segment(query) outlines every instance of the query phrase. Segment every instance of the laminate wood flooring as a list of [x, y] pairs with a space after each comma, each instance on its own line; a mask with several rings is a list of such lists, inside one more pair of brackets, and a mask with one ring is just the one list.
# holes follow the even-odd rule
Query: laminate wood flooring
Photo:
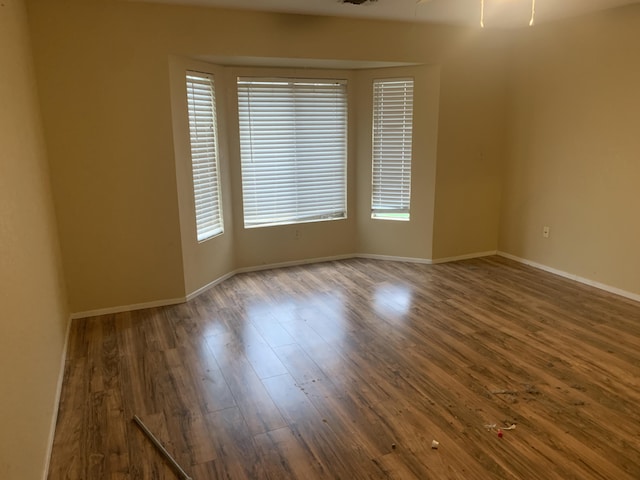
[[49, 473], [49, 479], [174, 479], [175, 474], [131, 419], [136, 413], [194, 480], [239, 479], [542, 479], [640, 479], [640, 304], [496, 256], [439, 265], [425, 265], [356, 259], [243, 274], [230, 278], [186, 304], [76, 320], [72, 325], [61, 403]]

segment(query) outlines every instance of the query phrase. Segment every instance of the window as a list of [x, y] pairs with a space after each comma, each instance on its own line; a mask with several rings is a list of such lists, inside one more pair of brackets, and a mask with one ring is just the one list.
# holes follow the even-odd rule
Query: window
[[410, 220], [412, 136], [413, 104], [413, 79], [385, 79], [373, 81], [373, 135], [372, 196], [372, 218], [400, 220]]
[[346, 214], [346, 157], [347, 115], [346, 80], [272, 79], [240, 77], [238, 81], [238, 98], [244, 217], [245, 228], [345, 218]]
[[216, 117], [214, 87], [213, 77], [208, 74], [191, 72], [187, 72], [186, 78], [189, 125], [196, 221], [197, 238], [199, 242], [203, 241], [219, 234], [223, 233], [223, 224], [220, 198]]

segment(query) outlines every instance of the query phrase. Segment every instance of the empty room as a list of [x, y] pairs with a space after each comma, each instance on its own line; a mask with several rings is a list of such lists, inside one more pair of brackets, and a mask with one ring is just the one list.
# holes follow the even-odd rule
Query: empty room
[[0, 479], [545, 479], [640, 479], [640, 136], [640, 1], [616, 0], [5, 0], [0, 1], [0, 428]]

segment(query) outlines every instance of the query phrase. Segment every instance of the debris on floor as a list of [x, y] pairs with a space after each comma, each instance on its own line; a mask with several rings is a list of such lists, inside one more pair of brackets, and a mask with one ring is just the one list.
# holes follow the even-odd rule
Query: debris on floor
[[193, 480], [183, 469], [173, 457], [136, 414], [131, 420], [136, 424], [158, 451], [175, 471], [178, 476], [181, 480]]
[[438, 449], [439, 447], [439, 442], [435, 440], [433, 440], [431, 446], [432, 449]]
[[483, 427], [489, 431], [494, 431], [496, 432], [498, 437], [502, 438], [504, 434], [504, 431], [509, 431], [514, 430], [516, 429], [516, 425], [517, 424], [513, 423], [509, 426], [502, 427], [498, 427], [496, 423], [492, 423], [494, 424], [485, 424]]
[[518, 391], [502, 389], [498, 390], [495, 390], [491, 391], [492, 394], [497, 395], [518, 395]]

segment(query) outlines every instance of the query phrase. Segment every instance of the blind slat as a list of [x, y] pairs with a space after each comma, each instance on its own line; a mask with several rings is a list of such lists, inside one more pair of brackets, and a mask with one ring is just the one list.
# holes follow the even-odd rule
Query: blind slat
[[372, 218], [410, 219], [411, 171], [413, 116], [413, 79], [386, 79], [373, 81], [373, 115], [372, 138], [373, 155], [372, 176]]
[[346, 214], [346, 143], [347, 121], [346, 82], [338, 80], [265, 79], [242, 77], [238, 79], [238, 100], [244, 217], [245, 227], [252, 227], [344, 218]]
[[194, 72], [187, 72], [186, 77], [188, 111], [195, 207], [195, 211], [197, 238], [200, 242], [224, 232], [223, 228], [218, 173], [218, 156], [214, 82], [211, 75]]

